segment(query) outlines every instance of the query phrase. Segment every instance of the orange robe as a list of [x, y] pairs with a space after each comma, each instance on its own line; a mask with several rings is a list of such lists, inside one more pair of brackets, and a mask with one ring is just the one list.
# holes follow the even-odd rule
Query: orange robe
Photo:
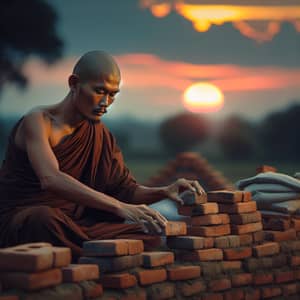
[[[78, 205], [75, 203], [61, 198], [57, 195], [41, 189], [40, 183], [28, 159], [27, 153], [17, 147], [14, 141], [15, 133], [20, 120], [14, 128], [11, 133], [5, 159], [0, 171], [0, 246], [5, 247], [27, 242], [48, 241], [55, 245], [71, 247], [74, 257], [82, 255], [82, 242], [93, 239], [129, 238], [143, 239], [146, 245], [150, 246], [158, 243], [158, 238], [143, 234], [140, 226], [136, 224], [125, 224], [123, 219], [111, 213]], [[137, 185], [135, 180], [124, 163], [122, 154], [113, 136], [102, 122], [83, 121], [75, 131], [62, 142], [52, 149], [58, 161], [60, 170], [70, 175], [90, 187], [96, 190], [112, 196], [121, 201], [130, 202]]]

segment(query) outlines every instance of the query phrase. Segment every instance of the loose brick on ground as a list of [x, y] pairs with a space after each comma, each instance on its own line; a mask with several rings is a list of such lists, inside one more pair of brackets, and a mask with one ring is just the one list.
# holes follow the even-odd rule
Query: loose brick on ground
[[251, 285], [252, 283], [253, 275], [250, 273], [238, 273], [240, 274], [236, 274], [232, 275], [231, 280], [233, 288], [234, 287], [238, 287], [247, 285]]
[[279, 231], [265, 231], [265, 239], [268, 240], [279, 242], [284, 241], [293, 240], [297, 240], [296, 233], [295, 229], [290, 229], [288, 230], [283, 232]]
[[250, 257], [252, 256], [252, 251], [251, 247], [240, 247], [238, 248], [233, 248], [223, 249], [224, 253], [224, 259], [227, 260], [238, 260]]
[[159, 283], [151, 285], [148, 287], [147, 288], [147, 299], [152, 300], [168, 299], [174, 297], [175, 293], [175, 287], [174, 283], [171, 283], [165, 282], [163, 283]]
[[205, 204], [201, 204], [192, 206], [182, 206], [178, 208], [178, 212], [180, 215], [189, 216], [203, 215], [210, 214], [216, 214], [219, 212], [218, 205], [217, 203], [203, 203]]
[[200, 195], [196, 193], [189, 190], [187, 190], [180, 194], [180, 198], [184, 201], [184, 205], [188, 206], [198, 204], [202, 204], [207, 202], [207, 196], [206, 194], [202, 194]]
[[236, 235], [227, 235], [229, 236], [216, 237], [214, 240], [214, 247], [217, 248], [222, 248], [220, 249], [229, 248], [240, 247], [240, 236]]
[[258, 222], [262, 221], [262, 216], [260, 212], [259, 211], [255, 211], [253, 212], [247, 213], [231, 214], [229, 215], [230, 223], [232, 224], [241, 225], [245, 224]]
[[229, 219], [229, 215], [227, 214], [211, 214], [207, 215], [197, 216], [191, 217], [191, 221], [190, 224], [193, 225], [203, 226], [208, 225], [220, 225], [229, 224], [230, 220]]
[[22, 289], [28, 291], [38, 290], [39, 289], [57, 285], [62, 283], [62, 273], [60, 269], [52, 269], [50, 270], [44, 271], [36, 273], [12, 272], [4, 272], [0, 273], [0, 279], [4, 288], [9, 288], [7, 289], [13, 288]]
[[226, 235], [230, 234], [230, 225], [228, 224], [224, 225], [220, 225], [200, 226], [194, 226], [188, 227], [188, 234], [190, 235], [199, 236], [210, 237], [214, 237]]
[[280, 248], [279, 243], [275, 242], [266, 242], [265, 244], [253, 246], [253, 256], [258, 257], [269, 256], [277, 254], [279, 254], [280, 250]]
[[172, 252], [164, 252], [154, 251], [152, 252], [144, 252], [142, 253], [143, 263], [143, 267], [147, 268], [151, 268], [159, 266], [161, 266], [174, 263], [174, 253]]
[[99, 278], [99, 267], [98, 265], [86, 264], [72, 264], [70, 265], [62, 268], [63, 282], [77, 282], [85, 280], [94, 280]]
[[206, 285], [204, 281], [200, 279], [193, 279], [195, 280], [190, 280], [182, 282], [176, 283], [176, 286], [179, 291], [183, 296], [188, 297], [202, 292], [206, 290]]
[[218, 279], [210, 280], [208, 284], [208, 287], [210, 291], [217, 292], [227, 290], [231, 288], [231, 283], [230, 279], [226, 278], [220, 278], [222, 279]]
[[223, 253], [221, 249], [213, 248], [209, 249], [206, 249], [190, 251], [188, 253], [188, 251], [180, 253], [180, 258], [185, 261], [215, 261], [222, 260], [223, 258]]
[[201, 271], [200, 266], [196, 266], [190, 265], [192, 266], [187, 266], [181, 265], [183, 266], [179, 266], [167, 267], [167, 269], [168, 279], [172, 281], [177, 280], [184, 280], [196, 278], [200, 276]]
[[242, 225], [238, 225], [232, 224], [231, 227], [232, 234], [244, 234], [259, 231], [263, 230], [262, 229], [262, 224], [261, 222], [257, 222], [255, 223], [251, 223]]
[[172, 249], [191, 249], [189, 250], [196, 249], [201, 249], [205, 247], [205, 240], [207, 240], [203, 237], [189, 236], [179, 236], [175, 237], [168, 237], [167, 240], [167, 246]]
[[250, 202], [245, 202], [230, 204], [219, 204], [219, 210], [221, 213], [225, 213], [234, 214], [249, 213], [257, 211], [257, 206], [255, 201], [248, 201]]
[[167, 274], [166, 269], [162, 268], [158, 269], [139, 269], [134, 271], [134, 273], [138, 280], [139, 284], [143, 286], [160, 282], [168, 280], [167, 279]]
[[104, 257], [82, 257], [79, 259], [79, 263], [82, 264], [96, 264], [99, 266], [101, 274], [103, 271], [104, 273], [109, 272], [116, 272], [136, 267], [141, 266], [143, 260], [142, 255], [138, 254], [137, 255], [109, 257], [110, 256]]
[[127, 273], [123, 273], [107, 274], [101, 275], [100, 281], [104, 288], [111, 288], [124, 289], [135, 286], [137, 282], [136, 276], [133, 275], [126, 272]]
[[187, 226], [185, 222], [168, 221], [165, 228], [163, 230], [163, 234], [167, 236], [175, 236], [186, 235], [187, 233]]

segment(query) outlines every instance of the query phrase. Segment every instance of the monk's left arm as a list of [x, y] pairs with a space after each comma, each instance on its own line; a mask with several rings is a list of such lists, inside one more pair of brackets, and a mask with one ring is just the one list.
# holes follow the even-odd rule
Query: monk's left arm
[[182, 178], [177, 180], [173, 183], [167, 186], [159, 187], [148, 187], [140, 185], [137, 185], [131, 200], [131, 203], [136, 204], [146, 204], [148, 205], [159, 201], [167, 198], [179, 203], [179, 204], [183, 204], [183, 200], [180, 198], [179, 194], [185, 190], [190, 190], [199, 194], [205, 194], [205, 192], [197, 180], [187, 180]]

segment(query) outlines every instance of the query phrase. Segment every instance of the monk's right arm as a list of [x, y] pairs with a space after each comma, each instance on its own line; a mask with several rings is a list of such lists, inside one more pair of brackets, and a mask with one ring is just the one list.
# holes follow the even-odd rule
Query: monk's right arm
[[50, 122], [46, 120], [42, 112], [33, 112], [24, 118], [23, 124], [23, 128], [25, 136], [25, 145], [28, 157], [34, 170], [40, 181], [42, 189], [47, 190], [57, 194], [64, 199], [87, 206], [115, 213], [116, 215], [122, 208], [122, 203], [116, 199], [105, 194], [94, 190], [67, 174], [59, 170], [58, 162], [53, 152], [49, 143], [50, 128]]

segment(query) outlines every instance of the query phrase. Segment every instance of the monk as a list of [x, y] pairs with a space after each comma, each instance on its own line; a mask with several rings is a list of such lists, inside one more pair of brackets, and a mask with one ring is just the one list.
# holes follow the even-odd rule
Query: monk
[[54, 105], [37, 107], [21, 118], [12, 130], [5, 158], [0, 173], [0, 246], [4, 247], [29, 242], [49, 242], [55, 245], [70, 247], [75, 258], [82, 254], [82, 242], [93, 239], [130, 238], [143, 239], [146, 245], [154, 242], [153, 233], [160, 232], [167, 222], [166, 218], [148, 205], [166, 198], [182, 203], [178, 193], [187, 188], [200, 194], [205, 192], [198, 182], [180, 179], [168, 186], [160, 187], [147, 187], [138, 184], [124, 163], [122, 154], [113, 136], [101, 121], [101, 117], [107, 112], [107, 108], [113, 103], [118, 92], [121, 78], [120, 71], [113, 57], [102, 51], [91, 51], [80, 57], [68, 79], [70, 91], [62, 101]]

